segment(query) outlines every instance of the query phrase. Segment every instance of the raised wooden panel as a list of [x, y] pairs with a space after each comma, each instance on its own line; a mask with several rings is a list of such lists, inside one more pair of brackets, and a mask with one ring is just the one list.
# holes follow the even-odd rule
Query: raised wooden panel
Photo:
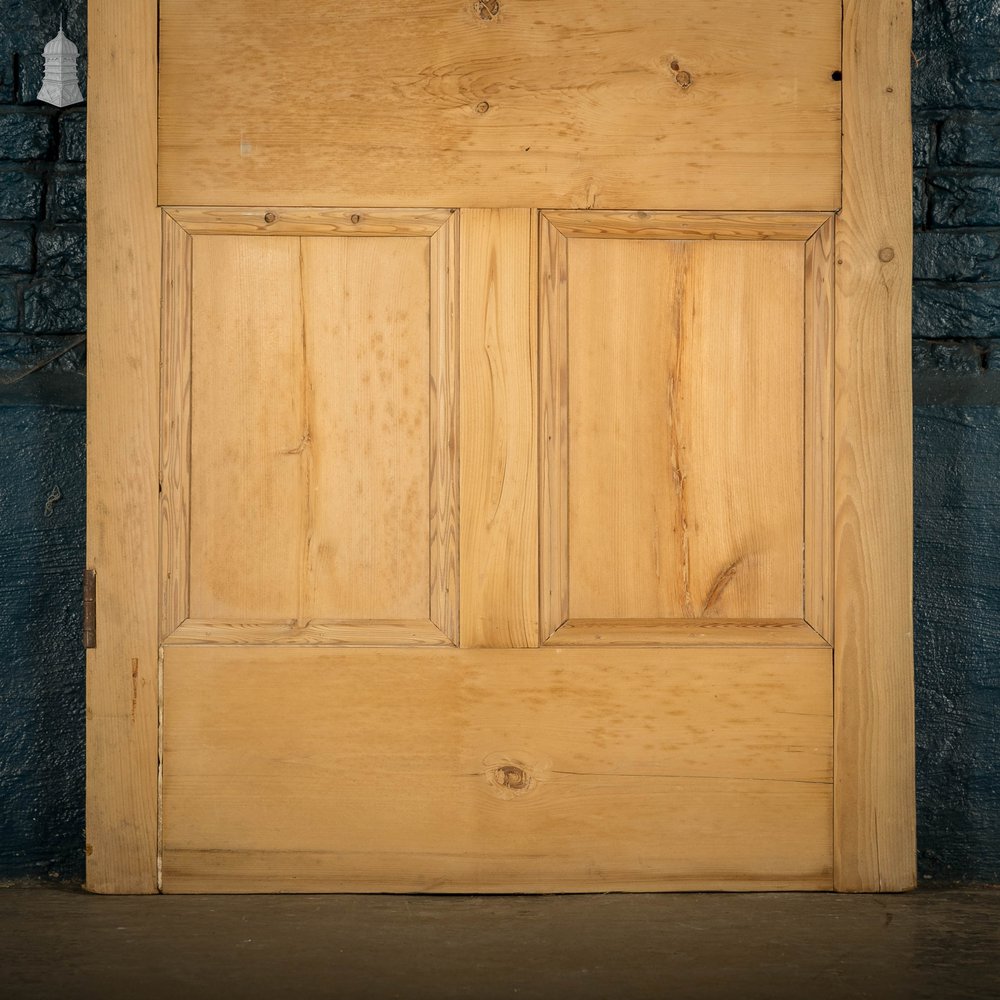
[[576, 0], [502, 0], [489, 4], [466, 0], [367, 0], [363, 4], [307, 0], [282, 5], [269, 0], [163, 0], [160, 4], [159, 179], [161, 202], [174, 204], [425, 205], [594, 208], [836, 209], [840, 202], [840, 60], [841, 4], [836, 0], [674, 0], [625, 0], [582, 5]]
[[832, 683], [830, 650], [305, 650], [169, 647], [164, 653], [163, 882], [165, 891], [581, 891], [738, 888], [775, 889], [830, 888], [832, 847]]
[[[172, 642], [447, 643], [457, 634], [457, 459], [455, 451], [457, 360], [453, 214], [444, 212], [436, 219], [397, 213], [401, 235], [383, 233], [385, 220], [354, 211], [351, 231], [328, 218], [315, 218], [297, 232], [295, 214], [255, 213], [275, 228], [265, 235], [204, 230], [203, 213], [175, 210], [169, 222], [165, 264], [163, 465], [165, 473], [161, 525], [164, 635]], [[183, 224], [192, 216], [197, 235], [188, 234]]]
[[[744, 217], [641, 212], [606, 214], [577, 213], [555, 212], [542, 215], [541, 302], [543, 632], [552, 642], [625, 644], [706, 642], [824, 645], [830, 579], [829, 524], [832, 283], [828, 216]], [[805, 621], [804, 591], [816, 621]]]

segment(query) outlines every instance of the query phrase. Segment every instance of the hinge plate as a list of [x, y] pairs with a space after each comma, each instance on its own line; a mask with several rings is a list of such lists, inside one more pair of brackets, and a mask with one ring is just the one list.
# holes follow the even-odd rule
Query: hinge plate
[[83, 575], [83, 609], [82, 640], [85, 649], [96, 648], [96, 573], [94, 569], [86, 568]]

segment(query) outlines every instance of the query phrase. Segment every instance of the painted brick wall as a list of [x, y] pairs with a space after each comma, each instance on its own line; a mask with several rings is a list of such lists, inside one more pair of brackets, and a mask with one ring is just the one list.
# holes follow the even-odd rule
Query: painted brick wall
[[58, 109], [35, 101], [43, 73], [42, 47], [56, 32], [63, 13], [66, 33], [81, 49], [80, 78], [85, 78], [86, 0], [0, 0], [0, 568], [0, 878], [34, 876], [81, 879], [83, 871], [84, 795], [84, 659], [79, 640], [79, 590], [84, 559], [85, 449], [83, 347], [71, 351], [39, 373], [11, 382], [17, 374], [45, 359], [85, 330], [85, 107]]
[[995, 0], [915, 0], [913, 95], [914, 158], [914, 371], [972, 375], [1000, 368], [1000, 75], [1000, 3]]
[[[926, 879], [1000, 881], [1000, 325], [1000, 0], [914, 0], [914, 133], [915, 612], [919, 850], [921, 875]], [[0, 467], [0, 701], [0, 878], [55, 873], [78, 880], [83, 871], [83, 659], [79, 644], [78, 582], [83, 563], [83, 470], [82, 351], [72, 351], [43, 372], [5, 388], [1, 379], [50, 353], [83, 328], [84, 277], [83, 190], [85, 109], [54, 110], [32, 100], [41, 82], [41, 50], [65, 12], [67, 34], [81, 47], [81, 76], [85, 61], [85, 0], [0, 0]]]
[[924, 879], [1000, 881], [1000, 0], [915, 0], [913, 95], [914, 167], [915, 613], [919, 867]]
[[[66, 16], [65, 32], [79, 47], [81, 81], [86, 69], [86, 3], [82, 0], [67, 3], [47, 0], [0, 0], [0, 371], [14, 369], [55, 351], [68, 336], [85, 331], [85, 108], [79, 105], [61, 110], [36, 101], [43, 73], [42, 47], [57, 31], [61, 12]], [[59, 363], [62, 368], [80, 367], [83, 349], [68, 353]]]

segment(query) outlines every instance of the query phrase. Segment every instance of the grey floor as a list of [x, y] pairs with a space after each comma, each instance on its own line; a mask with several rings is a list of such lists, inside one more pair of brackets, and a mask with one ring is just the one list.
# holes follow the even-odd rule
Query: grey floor
[[823, 894], [737, 894], [444, 897], [388, 896], [96, 897], [64, 888], [0, 887], [0, 998], [225, 998], [313, 997], [334, 998], [760, 998], [764, 1000], [842, 998], [1000, 998], [1000, 890], [928, 891], [892, 896], [843, 896]]

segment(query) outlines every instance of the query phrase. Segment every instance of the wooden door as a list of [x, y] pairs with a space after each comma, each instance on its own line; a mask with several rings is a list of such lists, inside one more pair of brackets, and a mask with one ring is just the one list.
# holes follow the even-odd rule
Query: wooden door
[[100, 891], [563, 891], [677, 889], [902, 888], [912, 884], [912, 709], [909, 692], [905, 170], [906, 14], [894, 5], [772, 0], [760, 5], [505, 1], [272, 5], [261, 0], [159, 0], [123, 12], [92, 1], [90, 563], [98, 575], [97, 646], [89, 654], [89, 885]]

